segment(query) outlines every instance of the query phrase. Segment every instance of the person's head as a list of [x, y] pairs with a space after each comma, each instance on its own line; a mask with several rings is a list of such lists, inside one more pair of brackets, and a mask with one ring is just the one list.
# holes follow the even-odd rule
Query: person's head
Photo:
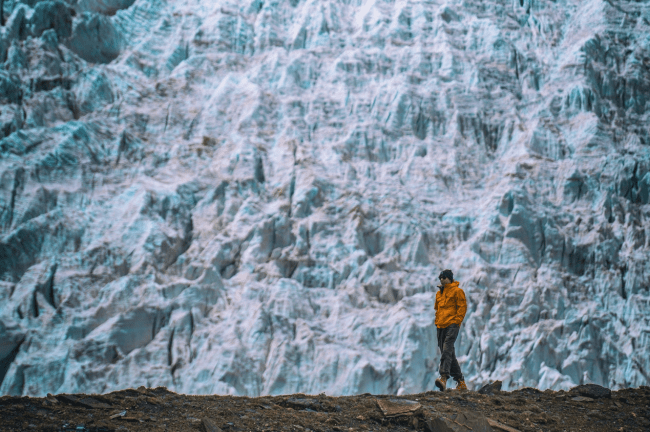
[[453, 282], [453, 273], [450, 269], [445, 269], [440, 273], [439, 278], [441, 284], [445, 285]]

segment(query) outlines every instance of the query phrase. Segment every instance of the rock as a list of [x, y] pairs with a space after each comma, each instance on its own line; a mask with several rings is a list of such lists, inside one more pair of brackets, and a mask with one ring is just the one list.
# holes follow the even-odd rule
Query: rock
[[74, 405], [78, 405], [79, 398], [77, 396], [71, 395], [67, 395], [63, 394], [61, 395], [57, 395], [56, 398], [59, 402], [61, 402]]
[[90, 397], [82, 397], [71, 395], [57, 395], [56, 399], [61, 402], [72, 405], [92, 409], [105, 409], [112, 408], [112, 405], [102, 402]]
[[321, 405], [317, 399], [293, 398], [288, 398], [285, 403], [290, 406], [296, 409], [309, 409], [317, 411], [321, 408]]
[[119, 420], [128, 421], [128, 422], [137, 423], [143, 423], [144, 421], [142, 418], [133, 416], [124, 416], [122, 417], [118, 417]]
[[450, 420], [443, 417], [439, 417], [431, 420], [427, 420], [425, 423], [425, 427], [428, 432], [455, 432], [459, 431], [464, 432], [469, 431], [469, 429], [461, 425], [457, 425]]
[[213, 420], [207, 418], [203, 418], [202, 417], [201, 422], [205, 431], [206, 432], [221, 432], [221, 430], [216, 424]]
[[421, 408], [421, 404], [415, 401], [408, 400], [404, 399], [377, 399], [376, 401], [381, 410], [385, 417], [389, 418], [392, 417], [396, 417], [406, 415], [412, 415], [416, 412]]
[[601, 420], [607, 420], [608, 418], [607, 414], [606, 414], [601, 410], [591, 410], [586, 414], [591, 418]]
[[594, 399], [587, 397], [578, 396], [576, 397], [571, 398], [571, 400], [578, 402], [590, 402], [594, 401]]
[[93, 398], [87, 397], [79, 400], [78, 403], [88, 408], [97, 409], [105, 409], [112, 408], [112, 405], [106, 403], [95, 399]]
[[603, 398], [611, 398], [611, 390], [602, 386], [595, 384], [584, 384], [572, 388], [569, 392], [579, 394], [584, 397], [596, 399]]
[[488, 418], [487, 420], [490, 426], [494, 427], [497, 431], [514, 432], [520, 432], [519, 430], [509, 426], [503, 424], [497, 421]]
[[45, 406], [49, 406], [58, 404], [59, 403], [58, 400], [52, 397], [51, 398], [47, 398], [43, 401], [43, 405]]
[[478, 390], [478, 393], [482, 394], [491, 395], [492, 395], [501, 391], [502, 383], [501, 381], [496, 381], [485, 385]]
[[490, 432], [494, 431], [487, 419], [481, 414], [472, 412], [472, 413], [463, 411], [456, 414], [453, 414], [448, 417], [439, 417], [425, 421], [425, 427], [428, 432]]

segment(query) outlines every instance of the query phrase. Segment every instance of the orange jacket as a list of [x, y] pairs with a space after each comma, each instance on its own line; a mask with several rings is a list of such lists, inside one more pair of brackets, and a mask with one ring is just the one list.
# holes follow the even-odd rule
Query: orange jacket
[[435, 323], [436, 327], [441, 328], [445, 328], [452, 324], [461, 324], [466, 314], [467, 305], [464, 291], [459, 286], [458, 280], [444, 286], [443, 290], [436, 293], [435, 308], [436, 312]]

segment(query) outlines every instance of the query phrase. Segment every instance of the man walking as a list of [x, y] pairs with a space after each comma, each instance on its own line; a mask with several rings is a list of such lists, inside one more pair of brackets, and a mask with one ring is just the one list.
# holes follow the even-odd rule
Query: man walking
[[443, 392], [447, 387], [447, 380], [451, 374], [457, 384], [456, 390], [467, 389], [461, 369], [456, 357], [454, 345], [459, 333], [460, 327], [466, 313], [467, 305], [464, 291], [459, 286], [458, 281], [453, 281], [453, 271], [446, 269], [441, 272], [439, 276], [440, 283], [439, 290], [436, 294], [435, 307], [436, 314], [435, 319], [435, 324], [437, 328], [437, 336], [438, 346], [442, 354], [439, 371], [440, 377], [435, 381], [435, 385]]

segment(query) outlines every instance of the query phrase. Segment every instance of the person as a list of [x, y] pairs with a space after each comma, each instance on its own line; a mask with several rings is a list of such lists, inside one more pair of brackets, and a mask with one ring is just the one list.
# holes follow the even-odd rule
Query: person
[[439, 274], [440, 283], [435, 302], [435, 324], [437, 328], [437, 340], [441, 355], [439, 371], [440, 377], [435, 380], [435, 385], [442, 391], [446, 390], [450, 374], [457, 383], [456, 389], [463, 390], [467, 389], [461, 369], [455, 354], [455, 349], [454, 345], [459, 333], [460, 327], [465, 316], [467, 308], [465, 293], [459, 286], [459, 282], [453, 280], [453, 271], [446, 269]]

